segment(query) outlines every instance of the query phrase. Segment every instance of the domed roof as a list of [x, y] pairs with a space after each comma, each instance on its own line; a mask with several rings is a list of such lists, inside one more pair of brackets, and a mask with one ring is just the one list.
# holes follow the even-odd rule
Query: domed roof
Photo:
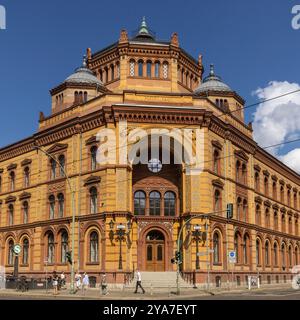
[[210, 66], [210, 73], [202, 82], [196, 89], [193, 93], [198, 94], [209, 91], [218, 91], [229, 92], [233, 92], [233, 91], [227, 84], [222, 81], [221, 77], [215, 75], [214, 70], [214, 66], [212, 63]]
[[83, 63], [81, 67], [77, 68], [74, 73], [67, 78], [64, 82], [65, 83], [74, 83], [79, 84], [94, 85], [103, 86], [103, 83], [95, 76], [91, 70], [87, 68], [87, 66], [86, 57], [84, 57]]

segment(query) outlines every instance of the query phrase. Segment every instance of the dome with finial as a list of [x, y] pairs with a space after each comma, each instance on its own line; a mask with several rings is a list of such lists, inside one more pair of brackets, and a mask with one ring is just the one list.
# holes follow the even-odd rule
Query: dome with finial
[[133, 39], [136, 40], [155, 40], [155, 37], [154, 32], [149, 29], [147, 25], [145, 15], [142, 20], [141, 24], [138, 30], [136, 31]]
[[227, 84], [222, 81], [221, 77], [215, 75], [214, 69], [214, 65], [212, 63], [210, 66], [210, 72], [209, 74], [196, 89], [194, 92], [196, 94], [205, 93], [203, 92], [212, 91], [232, 92], [234, 91], [227, 85]]
[[80, 84], [93, 85], [104, 86], [103, 84], [94, 74], [87, 66], [87, 59], [85, 55], [84, 57], [82, 66], [76, 69], [74, 73], [67, 78], [64, 82], [65, 83], [71, 83]]

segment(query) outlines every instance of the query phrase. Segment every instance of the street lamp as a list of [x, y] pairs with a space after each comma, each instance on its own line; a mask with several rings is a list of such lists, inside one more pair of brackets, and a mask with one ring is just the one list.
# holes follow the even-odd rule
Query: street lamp
[[67, 174], [66, 173], [65, 169], [58, 160], [49, 153], [41, 148], [41, 147], [35, 144], [33, 148], [34, 149], [39, 150], [43, 153], [49, 157], [58, 164], [59, 167], [62, 171], [67, 180], [68, 185], [70, 190], [72, 199], [71, 198], [72, 204], [72, 237], [71, 235], [72, 241], [72, 247], [71, 256], [72, 260], [71, 269], [71, 288], [70, 292], [75, 294], [74, 277], [74, 256], [75, 236], [75, 191], [72, 186], [71, 181]]
[[127, 224], [128, 233], [127, 231], [126, 233], [126, 226], [121, 223], [116, 226], [116, 230], [115, 231], [113, 230], [115, 224], [112, 219], [109, 224], [110, 228], [110, 231], [109, 236], [112, 243], [115, 237], [115, 241], [119, 242], [119, 270], [121, 270], [123, 269], [122, 260], [122, 242], [125, 241], [126, 241], [128, 235], [131, 229], [132, 225], [131, 221], [129, 220]]

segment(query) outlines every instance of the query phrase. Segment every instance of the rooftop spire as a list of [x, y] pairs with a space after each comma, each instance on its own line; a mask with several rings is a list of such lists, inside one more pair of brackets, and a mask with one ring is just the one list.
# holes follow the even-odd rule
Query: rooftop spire
[[83, 61], [82, 66], [83, 68], [87, 68], [87, 57], [85, 54], [83, 57]]
[[142, 20], [142, 22], [139, 30], [139, 34], [149, 34], [148, 28], [146, 22], [146, 20], [145, 15]]

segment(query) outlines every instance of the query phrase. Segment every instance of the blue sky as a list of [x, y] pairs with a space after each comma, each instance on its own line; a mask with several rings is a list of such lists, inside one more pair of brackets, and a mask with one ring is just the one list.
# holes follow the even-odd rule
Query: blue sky
[[[149, 27], [155, 31], [159, 39], [169, 39], [173, 31], [178, 32], [180, 45], [196, 58], [200, 52], [207, 70], [210, 63], [214, 63], [216, 72], [250, 104], [257, 101], [257, 97], [251, 93], [259, 87], [265, 88], [270, 81], [284, 81], [300, 83], [299, 74], [300, 30], [293, 30], [291, 26], [292, 15], [291, 10], [294, 5], [300, 4], [300, 0], [267, 0], [261, 1], [219, 0], [159, 1], [154, 0], [150, 2], [127, 0], [102, 1], [98, 0], [80, 1], [0, 0], [0, 5], [6, 6], [7, 16], [7, 31], [0, 30], [0, 92], [1, 98], [0, 147], [29, 136], [37, 130], [39, 111], [50, 114], [50, 101], [49, 90], [67, 77], [80, 64], [86, 48], [90, 46], [94, 52], [117, 40], [121, 29], [124, 28], [131, 32], [139, 26], [142, 16], [146, 16]], [[254, 109], [248, 109], [247, 114], [247, 121], [251, 120]], [[294, 144], [282, 150], [286, 152], [299, 146]]]

